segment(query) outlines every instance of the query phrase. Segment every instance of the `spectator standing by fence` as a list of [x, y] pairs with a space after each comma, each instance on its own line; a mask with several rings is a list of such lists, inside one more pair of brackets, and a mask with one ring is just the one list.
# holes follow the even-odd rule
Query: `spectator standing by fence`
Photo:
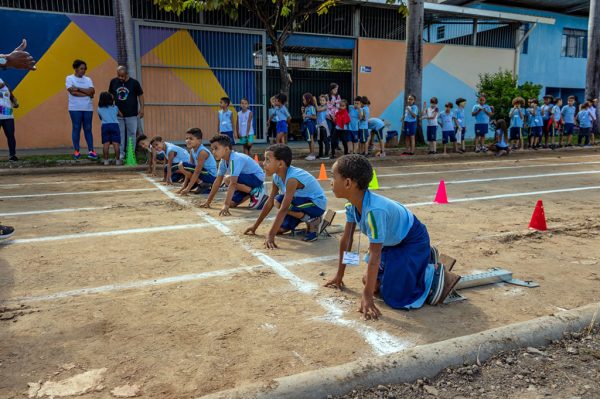
[[74, 150], [73, 159], [80, 159], [80, 133], [83, 126], [84, 135], [88, 148], [88, 158], [97, 160], [98, 156], [94, 150], [92, 130], [93, 104], [92, 100], [95, 93], [93, 82], [89, 77], [85, 76], [87, 69], [87, 65], [84, 61], [77, 59], [73, 63], [74, 74], [67, 76], [66, 81], [66, 88], [68, 92], [68, 107], [69, 113], [72, 123], [72, 141]]
[[125, 159], [125, 151], [127, 144], [129, 138], [133, 138], [134, 144], [139, 120], [144, 117], [144, 104], [143, 91], [139, 82], [135, 79], [130, 77], [127, 69], [124, 65], [117, 68], [117, 77], [111, 80], [109, 86], [109, 91], [113, 96], [115, 100], [115, 104], [118, 108], [121, 114], [118, 119], [121, 138], [120, 155], [121, 159]]

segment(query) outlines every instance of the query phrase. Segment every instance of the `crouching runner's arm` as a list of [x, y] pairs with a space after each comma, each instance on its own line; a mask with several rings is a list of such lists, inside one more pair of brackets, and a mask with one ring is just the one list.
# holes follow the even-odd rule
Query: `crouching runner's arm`
[[265, 218], [266, 218], [272, 209], [274, 205], [274, 197], [278, 194], [279, 190], [277, 186], [273, 183], [269, 197], [267, 201], [263, 207], [257, 219], [253, 225], [245, 230], [244, 235], [255, 235], [257, 229]]
[[286, 185], [286, 191], [281, 203], [280, 208], [276, 216], [272, 226], [266, 238], [265, 247], [269, 249], [274, 249], [278, 247], [275, 243], [275, 237], [279, 230], [286, 216], [291, 204], [299, 182], [295, 179], [289, 179]]
[[381, 261], [381, 255], [383, 244], [381, 243], [370, 243], [369, 248], [369, 261], [365, 280], [365, 284], [360, 306], [358, 311], [363, 314], [365, 320], [373, 319], [377, 319], [381, 314], [380, 310], [374, 305], [374, 294], [376, 287], [379, 268]]
[[210, 206], [220, 187], [224, 179], [224, 176], [220, 175], [222, 176], [217, 176], [213, 184], [212, 185], [211, 190], [206, 201], [199, 206], [202, 208], [210, 208]]
[[341, 290], [344, 286], [343, 279], [345, 271], [346, 266], [343, 262], [343, 256], [345, 251], [351, 249], [353, 240], [353, 235], [355, 230], [356, 224], [350, 222], [346, 222], [343, 235], [340, 242], [339, 251], [338, 270], [336, 276], [325, 284], [325, 287], [336, 288]]

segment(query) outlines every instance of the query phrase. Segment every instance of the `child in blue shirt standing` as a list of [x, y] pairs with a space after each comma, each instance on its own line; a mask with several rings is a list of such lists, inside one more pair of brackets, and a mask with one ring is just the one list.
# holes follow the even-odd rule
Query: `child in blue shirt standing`
[[226, 135], [217, 135], [210, 139], [212, 154], [219, 163], [217, 171], [217, 176], [213, 184], [207, 200], [200, 206], [204, 208], [210, 208], [211, 203], [220, 187], [223, 182], [228, 186], [226, 197], [223, 205], [219, 213], [220, 216], [230, 216], [230, 207], [236, 207], [250, 197], [250, 201], [249, 208], [261, 209], [267, 199], [263, 185], [265, 176], [263, 171], [260, 167], [252, 158], [245, 154], [233, 151], [233, 146], [230, 138]]
[[407, 103], [404, 114], [403, 119], [403, 130], [405, 135], [406, 151], [401, 154], [404, 155], [414, 155], [416, 145], [415, 143], [415, 139], [417, 127], [418, 109], [417, 105], [415, 105], [415, 99], [414, 95], [410, 94], [407, 98]]
[[536, 150], [540, 147], [543, 131], [543, 119], [541, 115], [540, 108], [538, 107], [539, 103], [536, 98], [532, 98], [529, 102], [529, 106], [528, 111], [529, 119], [528, 123], [530, 127], [530, 148]]
[[307, 228], [304, 241], [317, 241], [318, 231], [322, 218], [327, 206], [327, 201], [324, 191], [314, 176], [302, 169], [292, 166], [292, 151], [287, 145], [277, 144], [268, 148], [265, 154], [264, 168], [267, 175], [274, 177], [271, 192], [261, 212], [253, 226], [246, 229], [245, 234], [255, 235], [257, 229], [270, 212], [274, 206], [279, 209], [266, 239], [265, 246], [270, 249], [278, 248], [275, 242], [275, 235], [294, 231], [300, 222], [306, 222]]
[[240, 103], [241, 108], [238, 112], [237, 119], [238, 124], [237, 129], [237, 137], [239, 140], [239, 144], [243, 145], [243, 152], [247, 155], [251, 155], [251, 150], [253, 145], [254, 139], [253, 118], [253, 114], [249, 107], [249, 102], [247, 98], [241, 98]]
[[[332, 189], [335, 197], [347, 199], [345, 228], [340, 244], [338, 270], [336, 276], [327, 282], [325, 286], [341, 289], [344, 285], [343, 281], [346, 265], [358, 265], [360, 250], [360, 238], [363, 233], [368, 239], [368, 250], [367, 269], [363, 278], [364, 288], [359, 310], [366, 319], [376, 319], [382, 314], [373, 301], [378, 292], [387, 305], [397, 309], [409, 309], [420, 308], [427, 301], [433, 304], [442, 302], [461, 277], [453, 275], [437, 262], [430, 263], [432, 251], [428, 232], [426, 228], [411, 211], [399, 203], [370, 191], [368, 187], [373, 175], [372, 166], [365, 157], [358, 155], [346, 155], [337, 160], [333, 166]], [[357, 224], [360, 229], [357, 252], [352, 252], [353, 236]]]
[[328, 113], [327, 103], [328, 99], [326, 94], [319, 95], [319, 104], [317, 107], [317, 115], [316, 122], [318, 134], [318, 140], [319, 148], [318, 159], [329, 159], [329, 145], [330, 137], [329, 126], [327, 122], [327, 111]]
[[361, 97], [355, 97], [353, 105], [349, 105], [349, 111], [350, 121], [348, 125], [348, 132], [349, 153], [357, 153], [359, 149], [359, 123], [362, 112]]
[[359, 121], [359, 153], [367, 157], [368, 153], [367, 143], [369, 139], [369, 126], [368, 122], [370, 117], [370, 110], [369, 108], [370, 102], [366, 96], [362, 96], [360, 101], [361, 105], [362, 114]]
[[555, 137], [559, 136], [559, 147], [562, 147], [562, 140], [563, 142], [562, 131], [563, 120], [562, 113], [562, 103], [563, 103], [561, 98], [557, 98], [555, 101], [555, 104], [552, 109], [552, 138], [551, 149], [556, 149], [555, 141]]
[[578, 146], [582, 146], [585, 145], [586, 147], [590, 145], [590, 133], [592, 126], [592, 117], [589, 111], [589, 103], [585, 102], [581, 104], [579, 112], [577, 115], [577, 123], [579, 127]]
[[[565, 147], [572, 147], [572, 137], [575, 125], [575, 115], [577, 111], [575, 104], [575, 96], [568, 96], [568, 104], [561, 109], [561, 113], [564, 121], [563, 136], [566, 140], [565, 141]], [[560, 144], [562, 147], [562, 140]]]
[[510, 124], [510, 128], [509, 139], [512, 144], [511, 149], [515, 150], [519, 148], [523, 149], [522, 132], [525, 116], [522, 107], [525, 104], [525, 100], [521, 97], [517, 97], [512, 100], [513, 108], [509, 111]]
[[235, 144], [234, 134], [234, 130], [233, 115], [232, 111], [228, 109], [230, 105], [231, 101], [228, 97], [222, 97], [220, 100], [220, 108], [221, 108], [218, 112], [218, 119], [219, 125], [218, 130], [219, 134], [223, 134], [229, 136], [233, 144]]
[[475, 118], [475, 153], [483, 152], [487, 152], [487, 148], [485, 145], [485, 137], [489, 130], [490, 117], [494, 114], [494, 108], [486, 104], [486, 97], [484, 94], [480, 94], [478, 98], [478, 104], [475, 105], [472, 110], [472, 114]]
[[177, 171], [181, 172], [184, 176], [184, 181], [182, 186], [177, 193], [183, 196], [187, 195], [196, 185], [201, 189], [198, 183], [204, 183], [212, 185], [216, 178], [216, 162], [211, 152], [202, 144], [203, 136], [201, 129], [197, 128], [191, 128], [186, 133], [185, 142], [190, 154], [189, 162], [182, 162], [177, 165]]
[[452, 112], [453, 104], [449, 102], [445, 104], [445, 111], [439, 115], [439, 121], [442, 131], [443, 154], [447, 154], [447, 146], [448, 142], [452, 142], [456, 153], [463, 152], [459, 151], [457, 142], [455, 126], [454, 118], [454, 114]]
[[317, 135], [316, 122], [317, 116], [316, 105], [316, 101], [314, 97], [311, 93], [304, 93], [302, 100], [302, 109], [303, 123], [302, 130], [304, 133], [304, 138], [307, 140], [309, 148], [309, 155], [304, 159], [311, 161], [316, 159], [315, 152], [315, 141], [317, 141]]
[[275, 109], [273, 118], [276, 123], [276, 142], [278, 143], [285, 144], [287, 141], [288, 128], [291, 116], [285, 105], [287, 101], [287, 97], [284, 93], [280, 93], [275, 96]]
[[553, 107], [552, 102], [554, 101], [553, 96], [549, 95], [545, 95], [543, 98], [544, 104], [540, 107], [543, 124], [542, 127], [544, 138], [544, 148], [548, 148], [548, 139], [551, 134], [552, 130], [552, 109]]
[[118, 116], [120, 116], [120, 112], [115, 105], [113, 96], [108, 92], [102, 92], [99, 97], [98, 112], [99, 117], [101, 120], [101, 132], [103, 148], [103, 164], [106, 166], [110, 164], [109, 157], [110, 146], [112, 143], [115, 154], [115, 161], [116, 165], [122, 165], [122, 161], [120, 158], [120, 130], [118, 122]]
[[465, 153], [466, 143], [466, 130], [465, 115], [466, 99], [462, 98], [458, 98], [455, 102], [457, 106], [456, 110], [454, 111], [454, 115], [456, 131], [456, 137], [462, 152]]
[[435, 97], [430, 98], [430, 105], [428, 109], [425, 101], [423, 105], [422, 119], [426, 121], [426, 137], [428, 142], [429, 148], [428, 155], [435, 155], [437, 152], [437, 138], [438, 120], [439, 110], [437, 105], [439, 100]]

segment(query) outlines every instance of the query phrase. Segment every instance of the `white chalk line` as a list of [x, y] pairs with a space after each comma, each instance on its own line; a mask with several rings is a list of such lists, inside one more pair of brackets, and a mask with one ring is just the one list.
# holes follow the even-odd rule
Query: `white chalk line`
[[[266, 267], [262, 263], [257, 265], [218, 270], [199, 273], [187, 274], [173, 276], [162, 278], [138, 280], [116, 284], [111, 284], [94, 287], [84, 288], [58, 292], [50, 294], [34, 296], [26, 296], [8, 299], [3, 302], [31, 302], [50, 301], [79, 296], [117, 292], [128, 290], [179, 283], [192, 282], [217, 277], [222, 277], [256, 269]], [[308, 258], [290, 261], [283, 263], [287, 266], [292, 266], [309, 264], [329, 261], [337, 259], [339, 256], [322, 256], [320, 257]]]
[[47, 210], [29, 211], [14, 212], [4, 213], [0, 213], [0, 217], [7, 217], [22, 216], [33, 215], [46, 214], [59, 213], [78, 212], [87, 211], [104, 210], [109, 209], [114, 207], [110, 206], [105, 206], [103, 207], [93, 207], [71, 208], [67, 208]]
[[11, 199], [30, 198], [43, 197], [56, 196], [79, 195], [91, 195], [102, 194], [115, 193], [134, 192], [138, 192], [155, 191], [157, 188], [140, 188], [138, 189], [120, 189], [110, 190], [88, 191], [72, 192], [50, 193], [32, 194], [20, 195], [16, 195], [0, 196], [0, 199]]
[[40, 182], [20, 183], [10, 183], [0, 184], [0, 189], [8, 188], [23, 187], [23, 186], [46, 185], [72, 184], [75, 185], [85, 184], [110, 183], [117, 183], [126, 181], [141, 180], [138, 178], [128, 178], [124, 179], [120, 179], [98, 180], [88, 180], [66, 181]]
[[[281, 277], [287, 280], [302, 293], [310, 294], [317, 288], [316, 284], [304, 280], [290, 271], [281, 263], [260, 251], [257, 250], [247, 243], [242, 240], [236, 235], [224, 224], [209, 215], [205, 212], [195, 209], [196, 214], [219, 230], [226, 236], [235, 242], [265, 265], [270, 267]], [[352, 323], [346, 326], [351, 328], [362, 336], [368, 344], [370, 344], [376, 354], [385, 354], [389, 353], [390, 346], [389, 341], [397, 341], [397, 347], [403, 348], [405, 343], [398, 338], [389, 335], [385, 341], [378, 340], [379, 336], [374, 336], [366, 329], [357, 327], [358, 323]], [[166, 195], [181, 205], [190, 206], [190, 203], [180, 198], [145, 175], [144, 177], [158, 188]], [[339, 310], [336, 304], [331, 303], [329, 307], [324, 307], [326, 311], [331, 312], [334, 310], [343, 312], [340, 308]], [[324, 304], [318, 303], [322, 306]]]

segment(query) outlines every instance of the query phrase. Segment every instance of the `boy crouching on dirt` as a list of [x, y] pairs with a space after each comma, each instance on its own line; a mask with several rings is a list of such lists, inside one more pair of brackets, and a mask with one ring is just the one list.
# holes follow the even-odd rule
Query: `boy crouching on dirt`
[[431, 304], [441, 303], [454, 287], [460, 278], [446, 270], [435, 260], [431, 263], [432, 258], [437, 258], [437, 251], [432, 249], [426, 227], [405, 207], [399, 203], [369, 191], [368, 187], [373, 175], [372, 166], [364, 156], [352, 154], [344, 156], [337, 160], [333, 166], [332, 190], [336, 198], [345, 198], [350, 202], [346, 207], [346, 223], [344, 233], [340, 243], [338, 272], [336, 276], [326, 283], [327, 287], [342, 289], [346, 264], [359, 265], [360, 235], [356, 253], [352, 251], [353, 234], [357, 223], [361, 232], [368, 236], [369, 244], [367, 260], [368, 267], [363, 279], [364, 289], [359, 310], [366, 319], [376, 319], [382, 314], [374, 303], [374, 295], [379, 293], [384, 301], [393, 308], [402, 309], [420, 308], [426, 301]]

